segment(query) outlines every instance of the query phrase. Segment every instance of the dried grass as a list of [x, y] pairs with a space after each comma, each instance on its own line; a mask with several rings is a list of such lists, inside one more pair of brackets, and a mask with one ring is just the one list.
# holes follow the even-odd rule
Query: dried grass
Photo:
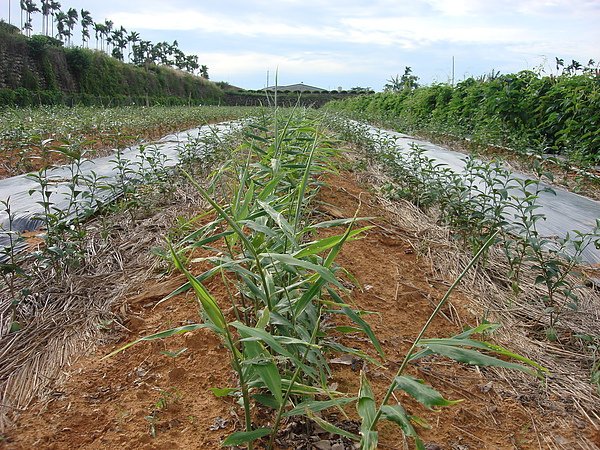
[[118, 311], [126, 296], [137, 294], [147, 280], [157, 277], [158, 258], [150, 253], [149, 248], [163, 245], [162, 239], [172, 227], [176, 217], [203, 207], [184, 188], [180, 188], [169, 204], [160, 206], [152, 216], [136, 222], [133, 226], [126, 212], [104, 218], [110, 222], [110, 235], [104, 239], [101, 219], [88, 223], [87, 252], [84, 270], [71, 274], [61, 284], [55, 284], [54, 273], [36, 273], [35, 292], [19, 304], [17, 320], [26, 325], [20, 332], [10, 333], [9, 299], [6, 292], [0, 298], [0, 407], [0, 433], [13, 425], [18, 414], [28, 408], [34, 399], [43, 401], [61, 393], [54, 390], [67, 375], [68, 368], [78, 356], [91, 352], [100, 344], [119, 338], [122, 329]]

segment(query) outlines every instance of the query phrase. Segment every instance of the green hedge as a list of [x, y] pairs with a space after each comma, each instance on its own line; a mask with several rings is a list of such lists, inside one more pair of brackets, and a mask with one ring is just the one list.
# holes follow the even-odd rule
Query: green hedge
[[90, 94], [70, 93], [54, 90], [42, 90], [32, 91], [24, 88], [10, 89], [0, 89], [0, 106], [14, 106], [18, 107], [50, 105], [83, 106], [102, 106], [106, 107], [139, 105], [148, 106], [182, 106], [189, 105], [193, 106], [217, 104], [219, 102], [202, 99], [192, 99], [173, 96], [138, 96], [112, 95], [98, 96]]
[[440, 84], [394, 93], [380, 93], [331, 102], [326, 108], [357, 114], [364, 118], [392, 123], [401, 130], [407, 132], [431, 132], [449, 134], [471, 139], [479, 143], [505, 146], [521, 151], [561, 154], [583, 162], [596, 163], [600, 162], [600, 74], [591, 72], [583, 75], [540, 76], [530, 71], [477, 80], [470, 78], [454, 86]]

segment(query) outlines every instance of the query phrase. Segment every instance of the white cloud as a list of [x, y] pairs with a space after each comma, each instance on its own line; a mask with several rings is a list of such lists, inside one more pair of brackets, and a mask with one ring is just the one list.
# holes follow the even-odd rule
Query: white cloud
[[424, 1], [437, 11], [449, 16], [462, 16], [471, 14], [480, 9], [483, 5], [481, 1], [475, 0], [426, 0]]
[[457, 43], [489, 44], [508, 43], [533, 39], [537, 36], [535, 31], [509, 26], [487, 26], [465, 22], [450, 22], [436, 18], [414, 17], [390, 17], [388, 18], [351, 18], [342, 20], [349, 28], [350, 35], [354, 41], [374, 44], [399, 45], [405, 48], [414, 48], [438, 42]]
[[470, 21], [450, 21], [434, 17], [404, 16], [340, 17], [325, 26], [318, 26], [273, 20], [266, 16], [256, 14], [248, 16], [228, 16], [216, 14], [210, 14], [197, 10], [190, 9], [183, 11], [173, 10], [164, 12], [159, 15], [152, 13], [125, 13], [115, 14], [115, 23], [124, 24], [127, 28], [161, 30], [196, 31], [221, 35], [294, 39], [302, 41], [366, 44], [381, 46], [397, 45], [405, 49], [414, 49], [437, 42], [444, 41], [452, 43], [474, 43], [481, 44], [510, 42], [530, 40], [536, 37], [534, 32], [515, 27], [498, 25], [483, 25]]
[[598, 44], [600, 40], [600, 0], [370, 0], [330, 0], [326, 2], [315, 0], [232, 0], [225, 2], [192, 2], [184, 0], [129, 0], [125, 2], [107, 0], [92, 7], [89, 1], [70, 0], [70, 6], [89, 9], [97, 22], [109, 17], [116, 25], [140, 32], [142, 38], [156, 41], [177, 39], [185, 53], [198, 53], [202, 64], [208, 65], [213, 79], [238, 77], [240, 86], [262, 86], [268, 69], [272, 74], [278, 66], [282, 75], [290, 74], [290, 82], [304, 81], [309, 84], [338, 86], [369, 85], [375, 87], [392, 74], [400, 72], [409, 64], [426, 84], [434, 77], [445, 78], [453, 54], [465, 68], [456, 68], [477, 75], [495, 68], [504, 72], [534, 67], [545, 55], [551, 62], [555, 56], [585, 61], [589, 58], [600, 59]]
[[209, 66], [212, 76], [237, 74], [238, 75], [262, 73], [266, 74], [267, 70], [273, 75], [277, 69], [283, 77], [292, 73], [304, 75], [327, 74], [343, 74], [356, 69], [351, 61], [345, 62], [342, 56], [330, 54], [323, 54], [303, 53], [296, 56], [285, 56], [277, 54], [250, 52], [243, 52], [237, 53], [223, 52], [201, 53], [202, 62]]
[[223, 35], [264, 36], [320, 37], [324, 31], [314, 26], [307, 25], [289, 24], [273, 20], [267, 16], [258, 15], [244, 16], [238, 16], [208, 13], [193, 9], [186, 10], [173, 10], [163, 11], [160, 15], [153, 12], [131, 13], [114, 13], [115, 23], [121, 23], [128, 27], [136, 29], [191, 31], [198, 31]]

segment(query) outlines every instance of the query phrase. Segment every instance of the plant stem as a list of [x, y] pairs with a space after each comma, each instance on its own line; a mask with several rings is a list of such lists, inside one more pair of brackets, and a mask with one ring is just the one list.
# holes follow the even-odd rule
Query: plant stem
[[[285, 393], [282, 403], [279, 408], [273, 427], [267, 448], [269, 450], [273, 449], [274, 440], [282, 418], [284, 409], [288, 401], [294, 384], [300, 374], [301, 366], [299, 365], [296, 369], [290, 381], [288, 388]], [[322, 305], [320, 305], [318, 313], [318, 318], [312, 333], [310, 341], [312, 345], [320, 328]], [[304, 362], [310, 350], [310, 346], [307, 346], [301, 361]]]
[[[248, 388], [245, 381], [242, 368], [239, 360], [237, 356], [237, 349], [234, 344], [232, 337], [228, 329], [226, 329], [227, 340], [232, 352], [232, 361], [234, 369], [238, 374], [240, 382], [240, 387], [242, 391], [242, 395], [244, 407], [245, 423], [246, 431], [248, 432], [252, 431], [252, 422], [250, 408], [250, 402]], [[252, 450], [253, 448], [252, 442], [248, 442], [248, 450]]]
[[487, 240], [484, 244], [474, 256], [465, 268], [449, 288], [429, 317], [411, 346], [388, 389], [380, 406], [369, 428], [370, 431], [373, 431], [382, 414], [382, 407], [386, 405], [393, 393], [396, 387], [396, 378], [402, 375], [416, 347], [428, 328], [436, 317], [446, 302], [453, 291], [487, 248], [492, 244], [499, 231], [497, 229]]

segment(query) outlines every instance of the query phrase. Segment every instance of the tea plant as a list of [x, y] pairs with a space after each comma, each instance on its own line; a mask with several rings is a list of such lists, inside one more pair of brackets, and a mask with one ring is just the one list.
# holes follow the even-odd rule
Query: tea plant
[[542, 178], [551, 177], [538, 162], [531, 166], [537, 179], [523, 179], [513, 176], [499, 161], [483, 162], [470, 157], [466, 158], [464, 168], [460, 173], [436, 163], [423, 149], [413, 145], [406, 151], [399, 151], [394, 140], [375, 135], [369, 128], [352, 121], [332, 119], [327, 122], [343, 136], [361, 145], [367, 157], [381, 165], [393, 180], [382, 187], [384, 193], [394, 199], [406, 199], [425, 210], [436, 212], [439, 222], [449, 226], [456, 236], [475, 254], [491, 232], [498, 231], [496, 246], [501, 248], [510, 268], [507, 275], [516, 296], [521, 293], [520, 282], [523, 269], [536, 273], [535, 282], [544, 289], [539, 298], [544, 304], [548, 320], [546, 331], [549, 339], [556, 339], [555, 325], [565, 308], [576, 309], [578, 302], [572, 275], [576, 275], [576, 266], [581, 263], [582, 255], [590, 245], [600, 245], [598, 226], [586, 233], [574, 232], [554, 241], [539, 234], [537, 224], [546, 217], [539, 212], [538, 198], [542, 192], [554, 193], [552, 189], [542, 184]]
[[87, 141], [94, 144], [92, 151], [94, 157], [101, 153], [106, 154], [112, 148], [122, 148], [140, 143], [143, 139], [153, 138], [184, 129], [193, 128], [210, 123], [243, 118], [254, 113], [258, 109], [247, 107], [218, 107], [214, 106], [192, 107], [166, 107], [162, 106], [144, 107], [120, 107], [108, 108], [75, 106], [71, 107], [3, 108], [0, 112], [0, 143], [10, 156], [14, 154], [13, 162], [8, 160], [2, 161], [11, 176], [47, 167], [54, 161], [48, 158], [49, 151], [71, 141]]
[[171, 183], [169, 183], [169, 170], [166, 164], [168, 157], [162, 152], [158, 146], [154, 145], [139, 145], [139, 158], [137, 174], [142, 176], [142, 183], [151, 184], [160, 192], [165, 193], [170, 190]]
[[5, 222], [8, 226], [5, 230], [4, 225], [0, 226], [0, 236], [7, 239], [0, 250], [0, 275], [4, 283], [8, 290], [10, 298], [10, 306], [8, 312], [10, 315], [10, 331], [17, 331], [19, 327], [16, 317], [16, 310], [21, 298], [21, 294], [18, 290], [17, 285], [17, 280], [28, 276], [22, 264], [23, 260], [22, 254], [19, 251], [24, 244], [24, 239], [19, 231], [13, 229], [15, 217], [10, 204], [10, 197], [0, 202], [2, 213], [6, 214], [7, 218]]
[[575, 71], [565, 70], [564, 65], [557, 64], [557, 74], [548, 74], [526, 70], [512, 74], [502, 74], [494, 73], [477, 78], [471, 77], [462, 81], [455, 86], [447, 84], [437, 84], [393, 92], [386, 92], [333, 101], [325, 105], [328, 110], [341, 112], [386, 125], [404, 132], [430, 133], [436, 136], [456, 138], [471, 145], [486, 147], [492, 145], [510, 147], [510, 151], [517, 154], [558, 154], [566, 156], [570, 162], [587, 167], [596, 163], [600, 156], [600, 139], [596, 131], [599, 118], [600, 88], [597, 62], [590, 61], [587, 68], [576, 62], [570, 67], [578, 67]]

